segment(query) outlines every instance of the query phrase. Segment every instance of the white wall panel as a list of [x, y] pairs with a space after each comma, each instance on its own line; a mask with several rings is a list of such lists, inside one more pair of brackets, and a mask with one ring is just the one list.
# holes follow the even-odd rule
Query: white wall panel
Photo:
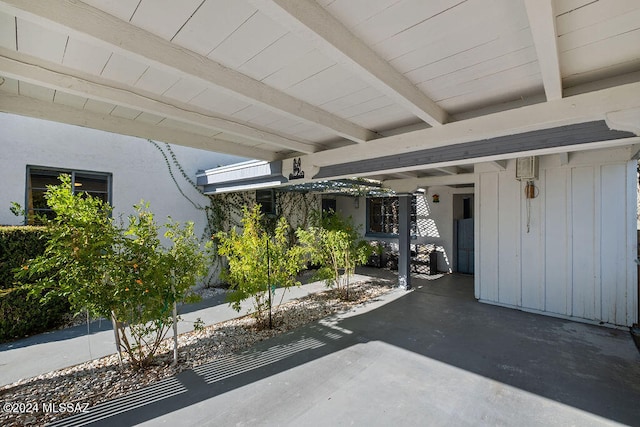
[[476, 269], [476, 273], [479, 277], [480, 283], [479, 295], [480, 299], [494, 301], [499, 301], [498, 283], [499, 277], [498, 249], [499, 214], [498, 183], [498, 173], [483, 173], [478, 176], [479, 186], [479, 206], [480, 215], [477, 217], [479, 234], [476, 244], [478, 257], [478, 261], [475, 265]]
[[[545, 186], [544, 181], [545, 177], [541, 176], [540, 182], [537, 186], [537, 198], [531, 199], [521, 198], [520, 208], [523, 213], [520, 226], [523, 231], [521, 243], [521, 279], [522, 283], [521, 290], [522, 306], [530, 309], [545, 310], [545, 291], [544, 287], [545, 265], [544, 261], [545, 257], [544, 243], [545, 225], [543, 221], [545, 194], [544, 190]], [[524, 183], [519, 184], [521, 195], [524, 190]], [[527, 211], [529, 215], [529, 230], [527, 233]]]
[[545, 247], [544, 264], [545, 307], [547, 311], [560, 314], [567, 313], [570, 307], [569, 302], [571, 275], [569, 266], [570, 262], [570, 237], [568, 220], [569, 206], [569, 195], [568, 186], [570, 182], [567, 170], [558, 168], [544, 170], [545, 182], [545, 212], [544, 216], [545, 226], [545, 234], [543, 238]]
[[[627, 233], [626, 248], [625, 252], [627, 260], [625, 264], [626, 270], [626, 280], [627, 286], [624, 293], [626, 313], [626, 322], [621, 322], [621, 324], [630, 325], [640, 320], [640, 299], [638, 293], [640, 290], [637, 285], [638, 279], [638, 267], [636, 263], [638, 258], [637, 234], [631, 236]], [[633, 161], [629, 161], [626, 166], [626, 228], [626, 230], [637, 230], [637, 216], [638, 212], [637, 201], [638, 194], [637, 193], [638, 180], [637, 173], [637, 163]], [[623, 307], [623, 302], [618, 305]], [[619, 294], [619, 298], [623, 297]]]
[[626, 242], [629, 238], [626, 234], [625, 210], [621, 208], [626, 206], [626, 187], [619, 184], [625, 181], [625, 165], [606, 165], [601, 168], [601, 177], [602, 187], [608, 190], [602, 193], [601, 224], [601, 253], [602, 275], [601, 279], [602, 291], [602, 320], [611, 323], [623, 323], [626, 319], [626, 305], [624, 300], [626, 296], [625, 287], [627, 272], [625, 265], [628, 261], [627, 247]]
[[596, 241], [595, 237], [596, 231], [594, 189], [595, 179], [593, 166], [573, 168], [571, 172], [572, 191], [571, 228], [573, 237], [572, 242], [572, 268], [573, 272], [572, 307], [570, 314], [578, 317], [594, 319], [595, 314], [594, 300], [595, 296], [595, 253]]
[[[572, 155], [570, 164], [558, 165], [550, 156], [541, 158], [539, 177], [535, 182], [539, 194], [528, 202], [523, 191], [524, 185], [515, 180], [513, 160], [504, 171], [490, 171], [486, 168], [479, 168], [476, 197], [478, 201], [476, 256], [478, 262], [476, 280], [476, 295], [482, 301], [527, 309], [578, 320], [628, 326], [636, 321], [637, 306], [636, 240], [635, 162], [618, 149]], [[528, 215], [530, 219], [529, 232], [526, 225]]]
[[520, 183], [515, 178], [514, 170], [508, 170], [504, 173], [499, 175], [498, 184], [498, 202], [496, 206], [499, 210], [495, 217], [499, 220], [497, 232], [498, 236], [498, 257], [501, 261], [498, 271], [498, 293], [500, 301], [505, 304], [517, 306], [521, 305], [520, 264], [520, 240], [512, 237], [520, 234]]

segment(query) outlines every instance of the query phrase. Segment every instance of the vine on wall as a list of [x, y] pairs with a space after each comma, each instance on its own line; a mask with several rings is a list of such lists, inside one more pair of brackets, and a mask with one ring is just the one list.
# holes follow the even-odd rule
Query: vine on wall
[[[221, 231], [227, 232], [234, 227], [240, 227], [244, 207], [251, 207], [256, 204], [255, 191], [250, 191], [209, 195], [205, 194], [202, 190], [184, 170], [170, 144], [166, 143], [162, 145], [152, 140], [148, 140], [163, 156], [170, 176], [181, 195], [197, 210], [202, 212], [206, 220], [205, 228], [201, 240], [209, 240], [212, 236]], [[288, 220], [291, 230], [308, 227], [309, 215], [312, 210], [318, 210], [321, 204], [319, 194], [300, 192], [288, 192], [276, 191], [276, 198], [277, 213]], [[221, 270], [225, 267], [222, 257], [217, 255], [217, 248], [214, 248], [215, 257], [204, 284], [208, 286], [218, 283]], [[208, 204], [202, 204], [189, 197], [183, 190], [179, 182], [180, 178], [208, 200]]]

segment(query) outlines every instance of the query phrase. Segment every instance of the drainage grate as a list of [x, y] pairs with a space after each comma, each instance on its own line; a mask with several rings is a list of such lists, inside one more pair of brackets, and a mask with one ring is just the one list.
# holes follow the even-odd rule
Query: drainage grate
[[137, 408], [171, 397], [181, 394], [188, 390], [174, 377], [163, 379], [155, 384], [95, 406], [91, 408], [86, 412], [74, 415], [52, 423], [48, 426], [63, 427], [83, 426]]
[[[235, 355], [229, 355], [199, 366], [193, 369], [194, 373], [201, 377], [208, 385], [282, 360], [305, 350], [316, 349], [326, 344], [314, 338], [305, 338], [291, 344], [275, 346], [263, 351], [256, 351]], [[53, 427], [66, 427], [83, 426], [95, 422], [171, 397], [187, 392], [187, 388], [174, 377], [170, 377], [152, 385], [115, 399], [95, 406], [85, 413], [77, 414], [49, 424]]]
[[192, 370], [202, 377], [206, 383], [211, 384], [270, 364], [284, 359], [296, 353], [306, 350], [318, 348], [324, 345], [324, 343], [314, 338], [306, 338], [291, 344], [272, 347], [265, 351], [236, 355], [229, 355], [196, 367]]

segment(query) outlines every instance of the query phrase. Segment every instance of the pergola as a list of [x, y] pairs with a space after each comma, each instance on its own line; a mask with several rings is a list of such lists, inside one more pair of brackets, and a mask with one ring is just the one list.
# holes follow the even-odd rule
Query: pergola
[[0, 111], [30, 116], [278, 163], [285, 178], [296, 168], [306, 174], [298, 182], [359, 177], [376, 179], [403, 193], [419, 186], [472, 184], [476, 162], [494, 162], [497, 168], [504, 168], [504, 160], [527, 155], [556, 153], [565, 163], [572, 152], [640, 143], [640, 38], [640, 2], [634, 0], [266, 0], [0, 0]]

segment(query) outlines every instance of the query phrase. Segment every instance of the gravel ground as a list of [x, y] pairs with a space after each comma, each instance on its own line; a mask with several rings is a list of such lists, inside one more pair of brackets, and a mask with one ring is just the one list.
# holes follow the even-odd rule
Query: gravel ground
[[[388, 292], [392, 285], [383, 279], [352, 284], [349, 301], [340, 300], [331, 289], [283, 304], [274, 311], [273, 317], [274, 329], [258, 329], [254, 317], [248, 316], [208, 326], [200, 330], [179, 335], [179, 364], [171, 367], [173, 339], [166, 340], [158, 354], [154, 365], [142, 370], [135, 371], [126, 365], [121, 369], [116, 354], [14, 383], [0, 388], [0, 401], [4, 403], [11, 402], [62, 402], [92, 406], [125, 394], [227, 354], [241, 351], [260, 341], [320, 319], [332, 314], [346, 311]], [[0, 426], [41, 425], [62, 418], [61, 414], [43, 413], [41, 407], [37, 412], [18, 414], [0, 412]]]

